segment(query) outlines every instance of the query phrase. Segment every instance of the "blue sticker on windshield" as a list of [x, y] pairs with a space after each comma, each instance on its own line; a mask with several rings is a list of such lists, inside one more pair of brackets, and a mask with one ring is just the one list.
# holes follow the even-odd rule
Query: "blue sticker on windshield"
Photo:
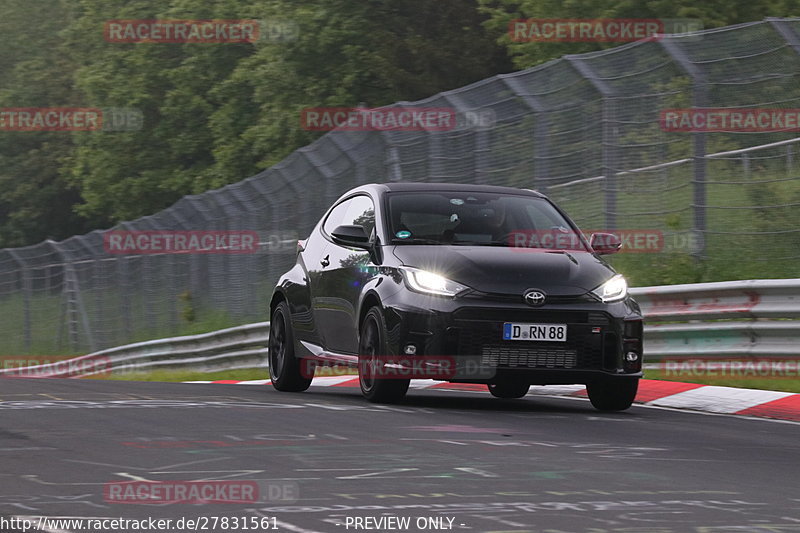
[[406, 230], [401, 230], [396, 233], [396, 237], [401, 239], [405, 239], [410, 237], [411, 236], [411, 232]]
[[459, 198], [454, 198], [450, 200], [450, 203], [456, 205], [462, 205], [464, 204], [464, 200]]

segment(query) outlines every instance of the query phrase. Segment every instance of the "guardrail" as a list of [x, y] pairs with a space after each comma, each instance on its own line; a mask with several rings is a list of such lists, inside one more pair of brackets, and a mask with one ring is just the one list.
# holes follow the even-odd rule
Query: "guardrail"
[[635, 288], [630, 291], [641, 306], [646, 319], [645, 336], [645, 357], [650, 360], [663, 358], [678, 359], [696, 358], [723, 359], [749, 357], [800, 357], [800, 321], [796, 320], [800, 315], [800, 279], [775, 279], [771, 280], [751, 280]]
[[108, 373], [142, 372], [165, 369], [179, 369], [206, 372], [247, 368], [264, 368], [266, 377], [269, 322], [261, 322], [230, 328], [209, 333], [148, 341], [117, 347], [70, 359], [42, 365], [4, 369], [0, 370], [0, 376], [13, 377], [77, 377]]
[[[780, 358], [800, 356], [800, 320], [793, 320], [800, 317], [800, 279], [754, 280], [635, 288], [630, 291], [641, 306], [646, 319], [645, 334], [645, 357], [649, 359], [726, 359], [758, 356]], [[138, 372], [159, 369], [183, 369], [204, 372], [245, 368], [266, 368], [269, 322], [260, 322], [203, 334], [147, 341], [114, 348], [59, 362], [22, 368], [0, 369], [0, 376], [41, 377], [75, 377], [106, 373]]]

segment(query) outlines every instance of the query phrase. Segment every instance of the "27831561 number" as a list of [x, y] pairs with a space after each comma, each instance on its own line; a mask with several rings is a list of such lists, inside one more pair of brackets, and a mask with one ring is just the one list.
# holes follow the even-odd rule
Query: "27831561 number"
[[197, 517], [195, 524], [185, 524], [188, 526], [194, 526], [195, 531], [217, 531], [221, 530], [242, 531], [253, 531], [276, 530], [278, 529], [277, 521], [276, 517], [259, 517], [251, 516], [247, 517], [227, 516], [214, 516], [212, 517]]

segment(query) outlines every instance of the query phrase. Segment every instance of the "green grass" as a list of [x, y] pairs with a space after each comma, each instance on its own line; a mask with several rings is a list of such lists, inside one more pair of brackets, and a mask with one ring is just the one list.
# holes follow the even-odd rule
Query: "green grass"
[[[130, 381], [169, 382], [202, 381], [232, 380], [243, 381], [268, 379], [268, 373], [266, 369], [241, 369], [243, 370], [220, 371], [206, 373], [200, 372], [162, 370], [146, 373], [128, 373], [94, 376], [85, 379], [98, 379]], [[683, 382], [754, 389], [800, 393], [800, 379], [786, 379], [742, 378], [742, 379], [667, 375], [664, 371], [654, 370], [645, 370], [645, 379]], [[351, 374], [355, 376], [355, 369], [338, 369], [336, 375]]]
[[268, 369], [246, 369], [210, 372], [206, 373], [200, 372], [173, 370], [160, 370], [149, 372], [125, 372], [91, 376], [84, 379], [132, 381], [167, 382], [202, 381], [231, 380], [245, 381], [250, 380], [261, 380], [269, 378]]
[[682, 382], [742, 388], [789, 392], [794, 393], [800, 393], [800, 379], [794, 379], [784, 378], [780, 379], [772, 378], [726, 378], [710, 376], [706, 377], [676, 374], [671, 372], [668, 375], [665, 371], [659, 370], [644, 370], [646, 380], [647, 379]]
[[[800, 233], [785, 233], [800, 227], [800, 209], [792, 205], [766, 209], [736, 209], [749, 206], [772, 206], [800, 203], [800, 180], [764, 182], [800, 177], [800, 164], [786, 170], [782, 159], [778, 158], [779, 163], [754, 169], [746, 176], [740, 163], [725, 161], [709, 162], [708, 181], [744, 183], [710, 183], [706, 185], [706, 227], [705, 258], [692, 257], [687, 249], [666, 250], [660, 253], [620, 253], [606, 259], [636, 286], [688, 283], [745, 279], [800, 277]], [[666, 245], [672, 243], [673, 234], [684, 235], [693, 230], [694, 212], [690, 207], [695, 202], [691, 166], [685, 165], [664, 170], [662, 174], [618, 177], [617, 224], [619, 229], [651, 229], [664, 231]], [[605, 195], [602, 182], [592, 182], [563, 189], [554, 189], [549, 195], [572, 216], [583, 230], [602, 230], [607, 223], [602, 215], [605, 206]], [[762, 235], [747, 235], [756, 232], [766, 232]]]
[[[56, 355], [82, 355], [90, 352], [82, 325], [78, 324], [81, 347], [77, 350], [70, 346], [69, 332], [65, 323], [63, 298], [59, 295], [34, 294], [25, 302], [20, 293], [0, 298], [0, 316], [4, 317], [0, 325], [0, 356], [31, 355], [35, 356]], [[239, 325], [257, 320], [235, 319], [223, 311], [211, 309], [195, 309], [193, 318], [190, 322], [181, 316], [174, 316], [175, 308], [180, 309], [181, 301], [174, 306], [162, 301], [153, 306], [155, 324], [138, 326], [125, 323], [120, 311], [121, 307], [118, 296], [107, 290], [103, 307], [98, 307], [93, 291], [88, 291], [92, 304], [84, 303], [88, 314], [103, 321], [100, 329], [110, 332], [105, 339], [96, 339], [100, 342], [114, 346], [161, 338], [206, 333]], [[137, 308], [141, 303], [143, 295], [131, 297], [128, 304], [140, 322], [144, 322], [143, 313]], [[29, 344], [25, 344], [25, 309], [27, 305], [30, 317]], [[266, 315], [260, 321], [269, 320]]]
[[[91, 376], [84, 379], [133, 381], [170, 382], [199, 381], [233, 380], [244, 381], [269, 379], [267, 368], [258, 368], [256, 369], [245, 369], [225, 371], [204, 372], [173, 370], [160, 370], [149, 372], [125, 372]], [[326, 376], [357, 375], [357, 369], [340, 367], [333, 369], [318, 368], [316, 376]]]
[[[208, 372], [198, 372], [174, 370], [162, 370], [150, 372], [122, 373], [116, 374], [91, 376], [85, 379], [93, 379], [127, 381], [170, 382], [203, 381], [233, 380], [238, 381], [263, 380], [268, 379], [268, 371], [264, 368]], [[690, 375], [677, 375], [659, 370], [645, 370], [645, 379], [682, 382], [742, 388], [800, 393], [800, 379], [737, 378], [705, 377]], [[340, 368], [332, 372], [319, 369], [316, 375], [356, 375], [356, 369]]]

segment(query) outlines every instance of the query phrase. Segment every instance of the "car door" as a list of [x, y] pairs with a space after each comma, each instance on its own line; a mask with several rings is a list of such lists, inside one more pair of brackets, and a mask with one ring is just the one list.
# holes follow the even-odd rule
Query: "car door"
[[[322, 271], [329, 264], [328, 253], [329, 241], [325, 235], [324, 228], [328, 227], [335, 228], [343, 220], [349, 206], [349, 201], [345, 200], [333, 207], [314, 230], [306, 241], [303, 251], [299, 252], [298, 263], [303, 271], [304, 287], [296, 289], [304, 294], [290, 294], [290, 299], [294, 304], [292, 320], [296, 341], [305, 341], [321, 348], [325, 347], [324, 339], [320, 325], [325, 316], [320, 316], [320, 309], [325, 307], [320, 302]], [[317, 349], [300, 349], [300, 353], [318, 353]]]
[[369, 236], [373, 233], [375, 225], [375, 207], [370, 197], [366, 195], [357, 195], [348, 200], [347, 210], [343, 218], [336, 225], [326, 224], [323, 228], [329, 240], [323, 258], [327, 264], [322, 266], [315, 301], [320, 329], [327, 349], [337, 353], [356, 354], [358, 334], [357, 309], [361, 289], [370, 278], [377, 274], [376, 266], [371, 261], [369, 252], [361, 249], [351, 248], [338, 245], [329, 237], [337, 225], [361, 225]]

